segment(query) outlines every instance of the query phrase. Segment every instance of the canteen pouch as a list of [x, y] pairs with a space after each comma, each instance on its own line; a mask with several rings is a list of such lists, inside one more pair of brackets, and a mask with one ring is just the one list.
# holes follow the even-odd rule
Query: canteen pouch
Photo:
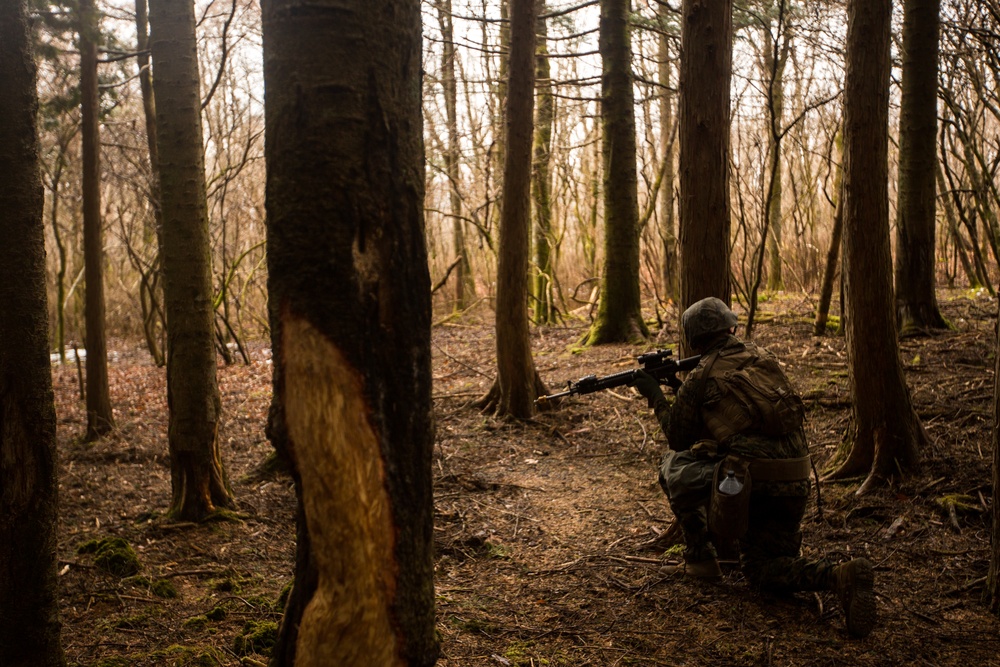
[[750, 461], [730, 453], [715, 466], [708, 516], [709, 530], [722, 540], [738, 540], [748, 531], [751, 487]]

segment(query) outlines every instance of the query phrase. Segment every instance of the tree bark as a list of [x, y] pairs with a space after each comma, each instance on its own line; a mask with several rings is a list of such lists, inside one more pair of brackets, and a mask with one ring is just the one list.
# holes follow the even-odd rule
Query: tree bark
[[672, 85], [672, 72], [675, 61], [671, 58], [670, 47], [670, 37], [667, 32], [671, 14], [670, 6], [665, 3], [660, 6], [660, 34], [658, 40], [658, 77], [661, 88], [660, 107], [660, 140], [664, 159], [663, 179], [659, 192], [661, 235], [663, 245], [662, 274], [665, 299], [676, 302], [679, 297], [678, 290], [679, 276], [675, 206], [675, 139], [677, 130], [674, 113], [674, 103], [676, 95]]
[[499, 416], [528, 418], [535, 414], [534, 399], [546, 392], [535, 369], [531, 353], [527, 309], [531, 174], [537, 5], [535, 0], [511, 0], [509, 79], [507, 92], [504, 185], [500, 222], [497, 279], [496, 333], [498, 374], [494, 386], [476, 405]]
[[437, 9], [442, 38], [442, 85], [445, 102], [448, 145], [445, 154], [445, 169], [449, 182], [449, 199], [452, 217], [453, 251], [458, 261], [455, 271], [455, 296], [454, 307], [456, 311], [464, 310], [468, 306], [473, 293], [473, 278], [471, 274], [465, 240], [461, 193], [459, 188], [461, 180], [460, 165], [461, 148], [458, 130], [457, 106], [456, 54], [452, 16], [452, 0], [438, 0]]
[[730, 268], [730, 205], [729, 176], [730, 90], [732, 51], [732, 0], [684, 0], [682, 4], [682, 32], [680, 68], [679, 151], [681, 290], [681, 313], [688, 306], [705, 297], [716, 296], [729, 304], [731, 297]]
[[93, 6], [93, 0], [79, 0], [81, 70], [82, 187], [85, 267], [86, 373], [86, 391], [87, 425], [85, 440], [93, 441], [114, 428], [108, 380], [105, 316], [105, 303], [103, 289], [103, 265], [104, 259], [100, 185], [99, 101], [97, 78], [97, 57], [98, 15]]
[[936, 194], [935, 190], [938, 70], [938, 35], [940, 0], [907, 0], [904, 5], [899, 164], [895, 262], [896, 316], [900, 335], [906, 335], [948, 327], [939, 311], [936, 296]]
[[[844, 220], [842, 187], [837, 187], [836, 192], [838, 193], [831, 236], [830, 245], [828, 249], [823, 278], [818, 302], [816, 319], [814, 325], [814, 335], [821, 336], [826, 333], [827, 324], [834, 283], [841, 265], [840, 256], [843, 234]], [[839, 174], [836, 180], [840, 184], [842, 180]]]
[[62, 667], [65, 663], [60, 637], [56, 564], [57, 485], [56, 472], [56, 424], [49, 357], [42, 186], [40, 180], [35, 118], [37, 109], [35, 66], [32, 58], [27, 1], [0, 2], [0, 145], [0, 276], [0, 430], [0, 663], [6, 667]]
[[783, 235], [782, 213], [783, 197], [781, 143], [784, 106], [784, 76], [791, 39], [784, 0], [778, 0], [777, 36], [772, 36], [770, 18], [764, 34], [767, 39], [762, 66], [763, 73], [768, 84], [769, 155], [768, 162], [770, 167], [768, 176], [771, 184], [770, 192], [767, 196], [768, 210], [768, 263], [767, 286], [770, 291], [784, 291], [782, 259]]
[[1000, 615], [1000, 511], [997, 507], [997, 489], [1000, 489], [1000, 337], [998, 337], [996, 358], [995, 363], [993, 409], [993, 426], [991, 432], [993, 448], [992, 475], [992, 487], [994, 491], [994, 498], [992, 510], [990, 558], [986, 584], [986, 600], [991, 610], [994, 614]]
[[585, 344], [599, 344], [645, 340], [649, 332], [642, 316], [639, 283], [639, 240], [633, 76], [631, 66], [631, 48], [628, 30], [628, 0], [601, 0], [599, 47], [602, 59], [601, 121], [603, 126], [602, 151], [604, 182], [604, 250], [602, 284], [597, 316], [585, 338]]
[[235, 507], [219, 448], [218, 431], [221, 407], [217, 382], [212, 291], [211, 250], [206, 197], [194, 7], [192, 0], [151, 0], [150, 5], [150, 44], [154, 70], [153, 82], [156, 105], [157, 142], [163, 222], [161, 255], [165, 280], [164, 291], [167, 320], [167, 379], [172, 496], [169, 515], [180, 520], [200, 520], [220, 509]]
[[[978, 271], [978, 267], [970, 260], [967, 254], [969, 245], [962, 233], [952, 201], [947, 195], [948, 189], [940, 162], [936, 162], [935, 169], [937, 187], [942, 191], [942, 202], [949, 231], [955, 242], [956, 248], [956, 253], [960, 259], [970, 289], [977, 289], [983, 286], [983, 282]], [[977, 252], [974, 247], [971, 252]]]
[[532, 164], [532, 189], [535, 215], [534, 238], [534, 252], [535, 276], [533, 293], [534, 299], [534, 321], [539, 324], [555, 324], [557, 319], [554, 296], [555, 267], [552, 243], [552, 208], [550, 178], [552, 132], [555, 115], [555, 99], [553, 95], [547, 44], [547, 19], [539, 17], [537, 21], [536, 78], [537, 105], [534, 141], [534, 156]]
[[424, 175], [421, 106], [421, 49], [420, 4], [415, 0], [314, 0], [305, 11], [298, 0], [266, 0], [262, 3], [266, 124], [268, 283], [274, 370], [274, 396], [269, 424], [271, 442], [292, 467], [299, 503], [295, 583], [271, 660], [271, 666], [433, 665], [438, 653], [434, 619], [431, 457], [434, 437], [431, 413], [430, 286], [423, 226]]
[[[150, 167], [150, 202], [153, 212], [153, 229], [144, 229], [146, 240], [151, 241], [155, 239], [157, 249], [163, 243], [159, 235], [164, 226], [160, 199], [158, 166], [159, 162], [156, 144], [156, 123], [148, 39], [148, 14], [146, 0], [135, 0], [135, 7], [137, 38], [137, 63], [139, 67], [139, 77]], [[163, 324], [158, 305], [159, 297], [157, 287], [159, 283], [160, 267], [158, 254], [151, 267], [149, 280], [140, 281], [140, 290], [145, 290], [145, 296], [149, 301], [149, 307], [144, 313], [144, 332], [148, 348], [156, 364], [162, 367], [165, 363], [165, 355], [161, 345]]]
[[889, 57], [891, 0], [851, 0], [848, 7], [847, 66], [844, 102], [845, 127], [844, 240], [844, 287], [848, 320], [846, 328], [853, 419], [840, 454], [842, 463], [830, 476], [834, 479], [864, 474], [868, 475], [859, 489], [860, 494], [916, 469], [928, 437], [912, 406], [900, 363], [893, 306], [888, 210], [888, 141]]

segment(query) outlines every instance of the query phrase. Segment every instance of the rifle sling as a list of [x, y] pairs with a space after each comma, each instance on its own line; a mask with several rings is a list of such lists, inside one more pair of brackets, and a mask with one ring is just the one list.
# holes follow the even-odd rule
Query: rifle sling
[[750, 466], [750, 474], [753, 481], [768, 482], [786, 482], [806, 480], [810, 477], [811, 469], [810, 457], [808, 455], [798, 458], [774, 459], [752, 459]]

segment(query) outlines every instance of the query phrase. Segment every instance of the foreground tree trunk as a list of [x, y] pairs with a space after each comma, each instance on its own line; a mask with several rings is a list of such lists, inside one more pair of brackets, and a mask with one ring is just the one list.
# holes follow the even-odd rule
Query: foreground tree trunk
[[840, 454], [843, 463], [829, 476], [834, 479], [867, 474], [858, 494], [915, 469], [928, 437], [912, 406], [901, 368], [893, 310], [888, 210], [888, 107], [890, 62], [889, 57], [891, 0], [850, 0], [848, 12], [847, 52], [848, 56], [844, 102], [845, 123], [844, 226], [844, 280], [847, 320], [846, 330], [853, 419]]
[[39, 173], [35, 119], [37, 107], [35, 67], [32, 59], [26, 0], [0, 2], [0, 147], [0, 308], [0, 520], [0, 663], [5, 667], [60, 667], [65, 664], [60, 638], [56, 568], [57, 483], [56, 474], [56, 423], [49, 362], [42, 188]]
[[729, 253], [730, 224], [729, 157], [732, 8], [731, 0], [684, 0], [682, 4], [682, 34], [680, 67], [679, 150], [681, 289], [680, 312], [693, 303], [708, 296], [715, 296], [729, 303], [731, 296]]
[[161, 201], [163, 222], [161, 254], [165, 281], [164, 290], [167, 320], [167, 380], [172, 493], [171, 516], [183, 520], [200, 520], [219, 509], [235, 506], [219, 450], [218, 434], [221, 406], [218, 390], [214, 344], [211, 261], [205, 182], [194, 8], [192, 0], [151, 0], [150, 5], [150, 44], [153, 62]]
[[81, 123], [83, 171], [82, 183], [85, 270], [86, 379], [87, 428], [84, 440], [93, 441], [114, 428], [108, 381], [104, 294], [103, 289], [103, 265], [104, 259], [101, 211], [100, 178], [99, 102], [97, 76], [97, 53], [96, 40], [99, 33], [97, 15], [92, 0], [81, 0], [79, 4], [81, 68]]
[[904, 4], [902, 88], [900, 116], [900, 137], [895, 272], [897, 328], [902, 336], [936, 328], [946, 328], [946, 323], [940, 313], [936, 299], [936, 193], [935, 189], [938, 69], [938, 35], [940, 0], [907, 0]]
[[266, 0], [263, 5], [266, 132], [269, 310], [275, 368], [269, 437], [293, 470], [299, 504], [295, 582], [271, 659], [271, 666], [429, 666], [435, 662], [431, 460], [433, 441], [431, 410], [430, 285], [423, 231], [423, 169], [420, 4], [414, 0], [314, 0], [306, 13], [298, 0]]
[[994, 614], [1000, 615], [1000, 510], [997, 506], [997, 491], [1000, 487], [1000, 336], [998, 336], [994, 380], [993, 413], [992, 441], [993, 447], [992, 477], [993, 499], [992, 511], [991, 552], [986, 584], [986, 600], [989, 607]]
[[528, 418], [535, 413], [534, 399], [546, 392], [532, 360], [528, 324], [528, 262], [530, 223], [530, 205], [536, 25], [537, 9], [536, 0], [511, 0], [509, 79], [507, 92], [504, 185], [500, 220], [496, 302], [497, 378], [492, 388], [477, 404], [482, 410], [501, 416]]
[[602, 154], [604, 181], [604, 261], [601, 293], [597, 316], [585, 340], [588, 345], [641, 340], [648, 337], [648, 329], [642, 317], [639, 284], [639, 240], [633, 79], [631, 65], [631, 49], [628, 31], [628, 0], [601, 0], [599, 46], [602, 58], [602, 86], [601, 119], [603, 127]]

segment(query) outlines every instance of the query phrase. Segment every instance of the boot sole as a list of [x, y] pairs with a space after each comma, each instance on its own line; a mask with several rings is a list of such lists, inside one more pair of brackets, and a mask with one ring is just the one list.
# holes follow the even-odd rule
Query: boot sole
[[857, 568], [853, 573], [853, 594], [846, 610], [847, 628], [848, 632], [852, 637], [859, 638], [867, 637], [875, 626], [877, 618], [876, 602], [873, 589], [874, 585], [874, 572], [872, 564], [864, 558], [863, 562], [859, 563]]

